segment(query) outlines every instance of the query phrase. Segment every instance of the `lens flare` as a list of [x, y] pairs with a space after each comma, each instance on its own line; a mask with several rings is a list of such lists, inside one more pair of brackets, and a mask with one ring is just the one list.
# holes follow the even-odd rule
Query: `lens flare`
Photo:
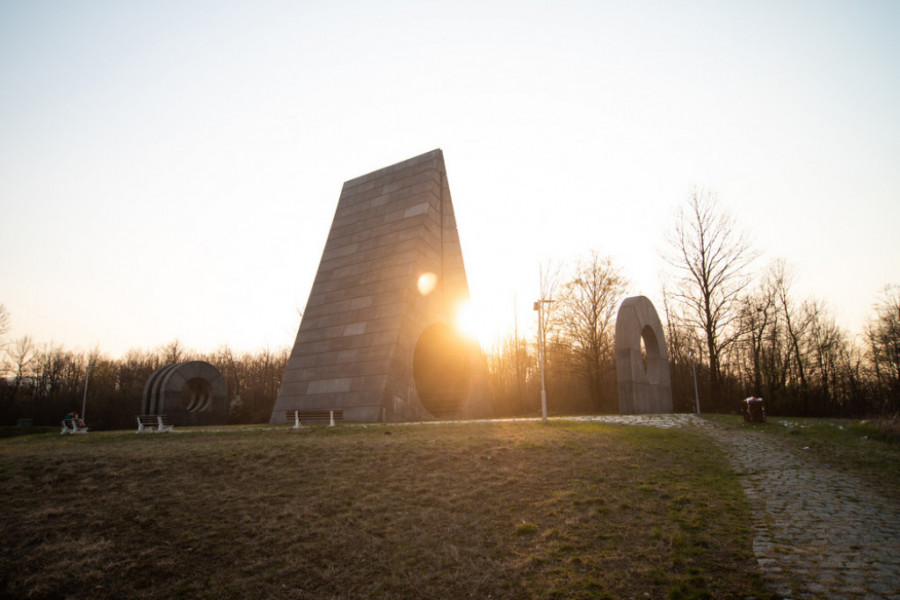
[[426, 272], [419, 277], [417, 283], [418, 291], [422, 296], [426, 296], [432, 292], [437, 285], [437, 277], [434, 273]]
[[471, 302], [466, 302], [460, 306], [457, 313], [456, 320], [456, 327], [463, 335], [476, 340], [480, 340], [486, 333], [489, 328], [482, 315], [474, 306]]

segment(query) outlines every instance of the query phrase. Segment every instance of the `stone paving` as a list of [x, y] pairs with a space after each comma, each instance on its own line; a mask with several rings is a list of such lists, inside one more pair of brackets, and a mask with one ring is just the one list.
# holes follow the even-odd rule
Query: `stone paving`
[[738, 475], [754, 515], [753, 547], [761, 571], [769, 589], [781, 598], [882, 599], [900, 600], [900, 499], [888, 498], [868, 483], [825, 466], [803, 450], [794, 449], [778, 438], [749, 431], [723, 427], [692, 415], [597, 416], [584, 419], [627, 424], [702, 429], [725, 452]]

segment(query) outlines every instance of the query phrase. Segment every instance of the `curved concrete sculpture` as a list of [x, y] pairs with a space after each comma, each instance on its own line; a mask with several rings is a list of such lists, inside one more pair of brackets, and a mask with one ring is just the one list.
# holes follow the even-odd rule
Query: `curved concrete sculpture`
[[[615, 349], [620, 414], [657, 414], [673, 412], [670, 375], [664, 331], [657, 313], [651, 301], [644, 296], [628, 297], [621, 305], [617, 315]], [[642, 353], [642, 340], [646, 357]]]
[[225, 424], [227, 403], [227, 389], [224, 377], [212, 364], [204, 361], [192, 361], [172, 364], [160, 368], [152, 374], [145, 385], [142, 400], [142, 415], [167, 415], [173, 425], [188, 426]]

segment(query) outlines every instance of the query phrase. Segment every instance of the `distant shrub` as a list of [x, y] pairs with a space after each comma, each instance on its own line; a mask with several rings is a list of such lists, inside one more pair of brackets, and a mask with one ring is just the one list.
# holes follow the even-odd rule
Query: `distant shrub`
[[873, 436], [884, 441], [894, 444], [900, 444], [900, 418], [894, 418], [875, 421], [875, 431]]
[[522, 536], [533, 535], [538, 532], [538, 528], [535, 524], [531, 523], [524, 522], [517, 526], [515, 532], [517, 536]]

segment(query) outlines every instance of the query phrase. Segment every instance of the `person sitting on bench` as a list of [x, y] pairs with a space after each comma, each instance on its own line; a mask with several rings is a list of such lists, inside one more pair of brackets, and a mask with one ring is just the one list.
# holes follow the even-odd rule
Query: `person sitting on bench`
[[85, 428], [86, 426], [85, 422], [81, 419], [76, 411], [71, 411], [64, 416], [64, 421], [72, 421], [77, 427], [81, 428]]

